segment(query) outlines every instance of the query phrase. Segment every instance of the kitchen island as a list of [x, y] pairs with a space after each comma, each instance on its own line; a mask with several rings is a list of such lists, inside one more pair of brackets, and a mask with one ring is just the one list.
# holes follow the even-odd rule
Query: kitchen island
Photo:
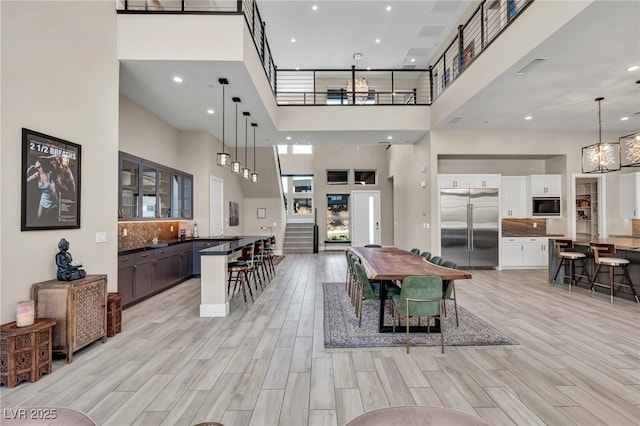
[[[636, 289], [640, 288], [640, 238], [628, 237], [609, 237], [607, 238], [597, 238], [589, 240], [579, 239], [574, 239], [574, 247], [572, 251], [584, 253], [587, 255], [586, 261], [589, 272], [592, 275], [595, 270], [595, 264], [593, 256], [590, 250], [590, 243], [595, 243], [614, 244], [616, 249], [615, 257], [628, 259], [630, 263], [628, 267], [629, 272]], [[549, 260], [548, 279], [550, 283], [554, 283], [553, 279], [559, 260], [553, 238], [549, 240]], [[616, 286], [615, 291], [615, 296], [630, 300], [634, 300], [633, 296], [630, 289]], [[586, 278], [577, 282], [578, 287], [589, 289], [590, 285], [586, 282]], [[564, 271], [562, 266], [555, 283], [564, 283], [563, 277]], [[603, 292], [594, 287], [594, 292]], [[622, 279], [617, 277], [616, 280]]]
[[200, 317], [223, 317], [229, 315], [229, 304], [227, 288], [227, 264], [229, 260], [229, 256], [240, 250], [247, 245], [270, 238], [269, 236], [247, 236], [231, 241], [226, 241], [208, 248], [199, 251], [201, 262], [201, 294]]

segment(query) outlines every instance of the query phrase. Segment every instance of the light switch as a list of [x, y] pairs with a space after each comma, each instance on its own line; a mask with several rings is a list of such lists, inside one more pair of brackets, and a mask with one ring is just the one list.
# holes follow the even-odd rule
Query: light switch
[[533, 224], [533, 228], [537, 228], [537, 224], [535, 221]]
[[106, 242], [107, 236], [106, 237], [106, 232], [97, 232], [96, 235], [96, 241], [97, 243], [101, 243]]
[[128, 234], [128, 232], [127, 228], [123, 228], [123, 235], [125, 238]]

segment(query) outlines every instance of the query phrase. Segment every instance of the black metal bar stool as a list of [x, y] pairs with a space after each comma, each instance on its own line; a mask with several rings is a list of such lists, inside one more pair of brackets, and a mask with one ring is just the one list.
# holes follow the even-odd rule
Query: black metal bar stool
[[[553, 284], [554, 284], [562, 266], [565, 265], [563, 280], [568, 277], [569, 281], [569, 291], [571, 291], [572, 284], [577, 285], [576, 277], [581, 278], [586, 278], [587, 282], [591, 283], [591, 278], [589, 274], [586, 262], [586, 254], [570, 250], [574, 248], [573, 240], [567, 240], [557, 239], [554, 243], [559, 261], [553, 279]], [[575, 270], [576, 266], [582, 268], [581, 274], [576, 274]], [[580, 260], [580, 264], [576, 265], [576, 260]]]
[[[246, 294], [248, 289], [252, 302], [254, 302], [253, 296], [249, 280], [248, 273], [250, 266], [246, 261], [237, 261], [235, 262], [228, 262], [228, 299], [231, 299], [237, 290], [239, 284], [243, 294], [245, 307], [246, 309], [248, 306], [247, 298]], [[234, 283], [233, 290], [231, 289], [232, 282]]]
[[[594, 254], [594, 259], [597, 266], [592, 278], [590, 288], [588, 295], [590, 295], [594, 287], [601, 287], [610, 289], [610, 303], [613, 304], [614, 292], [614, 286], [618, 286], [630, 288], [634, 296], [636, 303], [640, 303], [640, 300], [633, 285], [628, 269], [629, 260], [615, 257], [605, 257], [600, 254], [615, 254], [615, 245], [611, 244], [599, 244], [591, 243], [591, 249]], [[608, 267], [608, 283], [604, 283], [596, 282], [597, 277], [600, 272], [602, 266]], [[616, 275], [625, 277], [627, 282], [623, 283], [613, 281]], [[615, 267], [622, 267], [623, 274], [615, 274]]]

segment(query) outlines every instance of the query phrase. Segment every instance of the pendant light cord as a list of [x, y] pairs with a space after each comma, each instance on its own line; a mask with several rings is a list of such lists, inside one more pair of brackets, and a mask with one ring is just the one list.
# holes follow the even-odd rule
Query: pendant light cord
[[254, 173], [257, 173], [256, 166], [256, 128], [254, 125], [253, 140], [254, 158], [254, 162], [253, 160], [254, 165], [253, 169]]
[[248, 134], [247, 136], [248, 130], [248, 116], [245, 116], [245, 168], [247, 165], [247, 150], [248, 150], [247, 146]]
[[238, 106], [238, 102], [236, 102], [236, 110], [235, 129], [236, 134], [235, 141], [236, 142], [235, 149], [235, 154], [236, 162], [238, 162], [238, 156], [237, 149], [238, 151], [237, 137], [238, 129], [237, 118]]
[[225, 84], [222, 84], [223, 89], [222, 92], [223, 93], [222, 100], [222, 140], [223, 146], [222, 151], [225, 152], [224, 139], [225, 141], [225, 106], [224, 102], [225, 98], [224, 96], [225, 92]]

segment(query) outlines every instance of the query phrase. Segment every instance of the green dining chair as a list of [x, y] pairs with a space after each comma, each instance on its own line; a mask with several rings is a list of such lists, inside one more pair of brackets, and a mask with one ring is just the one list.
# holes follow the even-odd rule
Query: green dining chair
[[[354, 268], [356, 272], [357, 291], [358, 291], [355, 301], [356, 305], [356, 311], [359, 323], [358, 326], [361, 327], [362, 307], [362, 302], [367, 299], [380, 300], [380, 286], [386, 285], [386, 282], [371, 282], [368, 278], [364, 270], [364, 267], [358, 262], [354, 263]], [[395, 286], [387, 288], [386, 296], [386, 300], [390, 300], [396, 295], [400, 294], [400, 289]]]
[[[456, 321], [456, 327], [459, 327], [458, 319], [457, 304], [455, 290], [455, 284], [454, 280], [443, 280], [443, 298], [445, 302], [443, 303], [444, 307], [444, 313], [447, 317], [446, 300], [453, 300], [454, 304], [455, 315]], [[444, 261], [441, 266], [453, 269], [457, 269], [457, 263], [450, 261]]]
[[419, 254], [427, 261], [429, 261], [431, 258], [431, 253], [426, 251]]
[[[392, 301], [394, 308], [393, 332], [395, 333], [396, 321], [396, 313], [401, 313], [404, 315], [406, 324], [406, 337], [407, 353], [409, 353], [410, 342], [409, 323], [409, 317], [427, 317], [427, 331], [430, 332], [430, 317], [438, 317], [440, 321], [441, 350], [444, 354], [444, 325], [442, 321], [443, 304], [442, 291], [442, 279], [438, 276], [409, 276], [403, 280], [400, 294], [393, 296]], [[399, 315], [398, 317], [398, 325], [400, 324]]]
[[420, 254], [420, 249], [416, 248], [414, 248], [409, 251], [412, 253], [418, 255]]

